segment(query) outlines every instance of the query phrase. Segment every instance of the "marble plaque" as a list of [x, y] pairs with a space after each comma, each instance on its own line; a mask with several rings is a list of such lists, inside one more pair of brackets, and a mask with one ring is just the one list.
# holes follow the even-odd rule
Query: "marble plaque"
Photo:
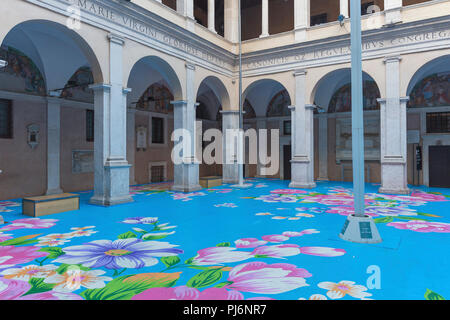
[[72, 153], [72, 173], [76, 174], [79, 173], [93, 173], [94, 171], [94, 151], [92, 150], [73, 150]]

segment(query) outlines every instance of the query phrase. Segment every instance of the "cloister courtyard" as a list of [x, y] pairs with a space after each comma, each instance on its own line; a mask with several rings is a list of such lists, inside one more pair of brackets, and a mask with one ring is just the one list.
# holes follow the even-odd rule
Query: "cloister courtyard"
[[119, 299], [236, 300], [259, 299], [294, 300], [301, 299], [357, 299], [441, 299], [450, 297], [450, 283], [448, 251], [450, 244], [450, 189], [411, 187], [410, 195], [390, 195], [377, 193], [378, 185], [366, 184], [366, 213], [374, 218], [383, 241], [378, 244], [351, 243], [340, 239], [338, 235], [353, 205], [352, 184], [344, 182], [318, 182], [316, 189], [288, 189], [288, 181], [252, 178], [247, 180], [253, 186], [248, 189], [237, 189], [227, 185], [188, 193], [170, 192], [170, 183], [163, 183], [133, 186], [131, 191], [134, 202], [110, 207], [97, 206], [89, 204], [92, 191], [80, 192], [81, 209], [34, 219], [22, 214], [21, 199], [0, 202], [0, 210], [6, 222], [0, 229], [0, 299]]

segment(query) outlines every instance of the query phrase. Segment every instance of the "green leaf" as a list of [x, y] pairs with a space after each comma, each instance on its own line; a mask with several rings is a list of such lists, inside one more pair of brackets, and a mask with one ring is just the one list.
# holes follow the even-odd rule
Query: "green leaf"
[[222, 277], [222, 273], [221, 269], [211, 269], [213, 270], [209, 270], [203, 271], [193, 277], [188, 281], [186, 285], [189, 287], [196, 288], [201, 288], [209, 286], [220, 280]]
[[149, 232], [145, 230], [140, 228], [132, 228], [135, 232], [141, 233], [144, 234]]
[[411, 220], [424, 221], [429, 221], [431, 220], [427, 219], [412, 217], [404, 217], [396, 216], [395, 218], [403, 220], [409, 220], [407, 221]]
[[427, 289], [425, 294], [424, 295], [425, 299], [428, 300], [445, 300], [445, 298], [437, 293], [428, 289]]
[[218, 288], [222, 288], [233, 283], [232, 281], [224, 281], [226, 282], [222, 282], [214, 286], [214, 287]]
[[254, 255], [254, 258], [270, 258], [270, 256], [266, 255], [260, 255], [256, 254], [258, 255]]
[[388, 223], [393, 221], [394, 220], [392, 216], [388, 216], [390, 217], [386, 217], [378, 218], [374, 219], [374, 222], [377, 223]]
[[37, 234], [33, 235], [29, 235], [16, 238], [7, 240], [0, 243], [1, 246], [9, 246], [14, 245], [12, 246], [25, 245], [32, 244], [38, 242], [38, 240], [34, 239], [32, 238], [34, 238], [40, 235], [41, 234]]
[[145, 241], [154, 240], [158, 240], [166, 238], [168, 234], [154, 234], [148, 233], [141, 237]]
[[106, 284], [106, 286], [100, 289], [89, 289], [82, 292], [79, 294], [87, 300], [129, 300], [134, 296], [150, 288], [159, 287], [172, 287], [176, 283], [180, 276], [180, 272], [176, 273], [151, 273], [139, 274], [128, 276], [128, 275], [119, 277]]
[[130, 231], [127, 232], [122, 234], [121, 233], [118, 237], [118, 239], [124, 239], [133, 238], [137, 238], [137, 235]]
[[192, 257], [188, 259], [183, 263], [188, 264], [192, 264], [193, 261], [195, 257]]
[[90, 268], [82, 266], [81, 264], [79, 265], [73, 265], [65, 264], [61, 264], [56, 271], [59, 274], [63, 274], [71, 267], [75, 268], [76, 267], [80, 269], [81, 270], [86, 271], [90, 270]]
[[60, 256], [65, 254], [63, 250], [61, 248], [57, 247], [44, 247], [46, 248], [42, 248], [39, 250], [37, 251], [47, 252], [50, 254], [45, 258], [51, 259], [55, 259]]
[[31, 294], [39, 293], [48, 291], [52, 290], [55, 285], [56, 284], [48, 284], [44, 282], [44, 278], [32, 278], [29, 281], [30, 286], [31, 284], [31, 288], [29, 290], [24, 296]]
[[217, 244], [216, 247], [229, 247], [231, 246], [230, 242], [224, 242]]
[[417, 212], [417, 215], [423, 216], [434, 217], [441, 217], [439, 216], [427, 213], [419, 212]]
[[175, 265], [179, 263], [181, 261], [179, 257], [177, 256], [166, 256], [168, 257], [163, 257], [160, 259], [166, 267], [170, 267]]

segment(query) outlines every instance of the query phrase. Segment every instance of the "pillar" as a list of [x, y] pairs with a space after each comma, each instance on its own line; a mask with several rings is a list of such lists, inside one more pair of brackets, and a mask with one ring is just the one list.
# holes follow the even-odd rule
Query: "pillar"
[[328, 180], [328, 119], [325, 115], [320, 115], [318, 119], [319, 119], [318, 145], [319, 151], [318, 149], [319, 159], [319, 176], [318, 180]]
[[378, 192], [385, 193], [408, 194], [409, 190], [407, 186], [407, 126], [406, 109], [407, 97], [401, 98], [399, 94], [400, 90], [400, 72], [399, 68], [401, 56], [391, 56], [384, 59], [386, 70], [386, 99], [378, 99], [381, 107], [380, 111], [381, 143], [381, 186]]
[[193, 0], [177, 0], [176, 4], [177, 12], [178, 12], [183, 15], [188, 17], [194, 19], [194, 4]]
[[215, 0], [208, 0], [208, 29], [213, 32], [216, 33], [217, 33], [215, 29]]
[[402, 0], [384, 0], [384, 5], [385, 23], [386, 25], [398, 23], [402, 21], [401, 11], [402, 5]]
[[186, 63], [186, 100], [173, 101], [174, 109], [174, 131], [180, 129], [184, 129], [187, 135], [183, 134], [183, 138], [182, 160], [180, 164], [175, 163], [174, 168], [174, 183], [172, 190], [177, 191], [188, 192], [200, 190], [201, 186], [199, 184], [199, 163], [195, 157], [196, 153], [196, 108], [198, 104], [195, 101], [196, 96], [194, 91], [195, 73], [195, 65], [191, 63]]
[[46, 194], [49, 195], [62, 193], [60, 185], [60, 134], [61, 136], [60, 127], [60, 119], [61, 99], [56, 97], [48, 97], [47, 100], [47, 189]]
[[309, 104], [305, 104], [306, 98], [305, 94], [306, 74], [306, 70], [299, 70], [294, 72], [295, 82], [295, 106], [290, 106], [292, 117], [292, 127], [295, 128], [292, 132], [292, 150], [291, 171], [292, 169], [290, 188], [314, 188], [316, 185], [314, 181], [314, 155], [313, 150], [314, 146], [313, 139], [313, 111], [316, 106]]
[[294, 0], [294, 23], [295, 41], [298, 42], [306, 40], [306, 30], [310, 25], [310, 0]]
[[135, 164], [136, 142], [136, 136], [135, 119], [136, 109], [132, 107], [128, 107], [127, 110], [127, 158], [128, 162], [131, 166], [130, 167], [130, 185], [136, 185], [137, 183], [135, 179]]
[[224, 0], [224, 38], [234, 43], [238, 43], [239, 31], [238, 25], [239, 13], [239, 8], [237, 0]]
[[237, 138], [238, 140], [239, 120], [239, 111], [234, 111], [228, 110], [226, 111], [221, 111], [222, 115], [222, 128], [223, 140], [222, 144], [223, 150], [222, 154], [223, 156], [223, 183], [233, 184], [237, 184], [239, 180], [238, 147]]
[[266, 37], [269, 36], [269, 13], [268, 0], [262, 0], [262, 32], [260, 36], [260, 38]]
[[349, 0], [340, 0], [340, 14], [347, 18], [349, 17]]
[[124, 40], [120, 37], [111, 33], [108, 37], [110, 41], [110, 84], [95, 84], [90, 86], [94, 93], [94, 193], [89, 203], [108, 206], [133, 201], [129, 193], [129, 165], [126, 159], [126, 151], [127, 129], [126, 116], [127, 112], [126, 107], [126, 98], [131, 89], [123, 88], [122, 81], [122, 65]]

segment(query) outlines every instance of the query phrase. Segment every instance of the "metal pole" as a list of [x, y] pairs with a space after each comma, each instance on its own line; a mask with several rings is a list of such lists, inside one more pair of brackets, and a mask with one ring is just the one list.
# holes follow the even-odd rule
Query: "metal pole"
[[352, 110], [352, 150], [353, 172], [354, 200], [355, 216], [364, 216], [364, 135], [363, 112], [363, 93], [362, 70], [362, 55], [361, 32], [361, 0], [351, 0], [351, 88]]

